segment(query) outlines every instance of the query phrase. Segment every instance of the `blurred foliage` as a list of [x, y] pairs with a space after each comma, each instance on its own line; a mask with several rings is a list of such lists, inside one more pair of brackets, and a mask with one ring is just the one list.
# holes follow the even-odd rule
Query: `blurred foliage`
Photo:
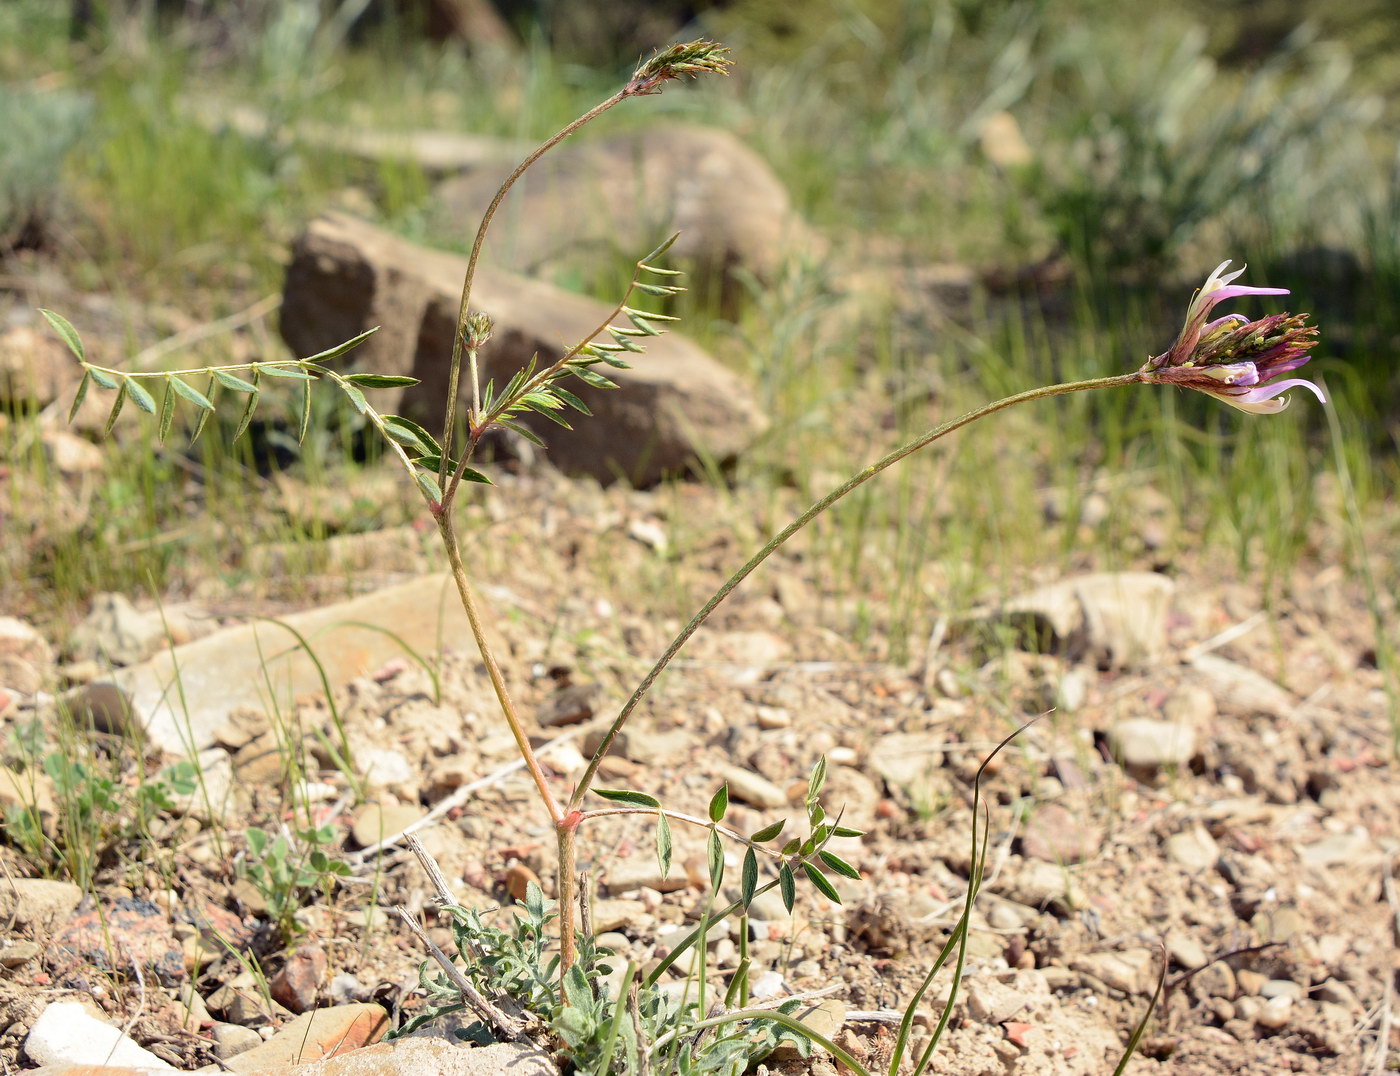
[[48, 91], [0, 86], [0, 163], [0, 250], [18, 243], [36, 244], [44, 232], [45, 219], [57, 203], [62, 165], [65, 157], [89, 129], [92, 107], [87, 95], [60, 90]]

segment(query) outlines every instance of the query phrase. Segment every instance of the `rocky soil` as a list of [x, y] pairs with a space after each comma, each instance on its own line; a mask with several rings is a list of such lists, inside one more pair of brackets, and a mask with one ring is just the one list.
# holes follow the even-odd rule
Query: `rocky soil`
[[[1400, 910], [1394, 877], [1400, 817], [1386, 704], [1363, 594], [1334, 565], [1307, 564], [1268, 611], [1251, 586], [1196, 569], [1025, 580], [1021, 596], [994, 609], [949, 612], [907, 664], [885, 664], [848, 640], [849, 615], [798, 549], [776, 558], [726, 603], [666, 674], [604, 765], [602, 784], [654, 792], [672, 809], [700, 814], [719, 783], [729, 781], [732, 825], [748, 833], [785, 816], [799, 822], [806, 772], [820, 754], [830, 762], [827, 802], [867, 836], [837, 842], [863, 878], [842, 883], [839, 907], [802, 888], [793, 917], [768, 895], [753, 908], [750, 949], [757, 992], [829, 989], [819, 1017], [849, 1051], [877, 1064], [893, 1042], [889, 1016], [914, 989], [957, 916], [970, 865], [972, 776], [997, 740], [1036, 716], [989, 769], [990, 856], [953, 1021], [931, 1071], [952, 1074], [1096, 1074], [1111, 1071], [1165, 968], [1166, 989], [1130, 1072], [1174, 1074], [1384, 1071], [1400, 1046], [1393, 1024]], [[367, 650], [361, 673], [334, 687], [362, 797], [330, 756], [338, 735], [325, 698], [301, 693], [292, 713], [232, 712], [198, 756], [214, 791], [158, 813], [153, 853], [133, 861], [131, 841], [107, 850], [88, 898], [66, 884], [31, 882], [32, 862], [3, 849], [0, 1057], [10, 1070], [33, 1067], [32, 1030], [48, 1006], [76, 998], [157, 1058], [186, 1071], [213, 1064], [249, 1071], [286, 1065], [288, 1035], [307, 1043], [306, 1011], [334, 1006], [348, 1024], [377, 1004], [397, 1023], [421, 1008], [418, 946], [388, 909], [406, 906], [445, 944], [419, 864], [395, 841], [377, 855], [362, 850], [413, 824], [465, 905], [500, 909], [536, 877], [551, 891], [551, 834], [499, 718], [479, 659], [457, 633], [443, 639], [440, 689], [415, 661]], [[743, 514], [732, 494], [695, 484], [649, 493], [572, 481], [544, 471], [510, 476], [466, 517], [477, 537], [508, 517], [510, 538], [483, 545], [479, 566], [506, 677], [529, 714], [559, 793], [567, 791], [606, 720], [679, 626], [639, 598], [683, 554], [696, 593], [744, 558], [732, 529], [697, 528], [695, 521]], [[659, 877], [650, 821], [634, 817], [589, 823], [580, 853], [597, 887], [593, 923], [617, 951], [644, 963], [661, 957], [703, 906], [704, 833], [677, 828], [673, 876]], [[307, 809], [353, 873], [305, 899], [290, 946], [271, 928], [268, 904], [240, 875], [249, 825], [298, 824]], [[12, 620], [3, 632], [0, 719], [11, 734], [36, 718], [54, 736], [53, 683], [103, 679], [73, 639], [44, 639]], [[437, 564], [419, 532], [386, 533], [382, 558], [406, 570], [357, 574], [366, 591]], [[238, 622], [232, 596], [186, 612], [191, 637]], [[708, 958], [721, 977], [738, 964], [737, 938], [722, 927], [711, 938]], [[10, 740], [7, 802], [35, 795]], [[407, 632], [435, 613], [395, 607], [383, 627]], [[934, 1022], [950, 987], [945, 973], [925, 998], [921, 1026]], [[768, 1063], [786, 1072], [831, 1073], [821, 1060]], [[378, 1037], [384, 1020], [358, 1038], [341, 1029], [328, 1052]], [[153, 747], [127, 780], [173, 760]], [[123, 635], [107, 602], [98, 639]], [[307, 760], [307, 774], [286, 771], [289, 744]], [[324, 590], [343, 593], [344, 574], [331, 565]], [[377, 1046], [376, 1065], [407, 1055]]]

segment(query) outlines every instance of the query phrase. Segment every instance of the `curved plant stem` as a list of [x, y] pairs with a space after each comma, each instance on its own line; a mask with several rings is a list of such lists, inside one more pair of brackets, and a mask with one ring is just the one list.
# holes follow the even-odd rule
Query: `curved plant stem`
[[498, 663], [487, 641], [478, 605], [469, 583], [451, 521], [444, 515], [437, 520], [453, 577], [472, 632], [502, 712], [505, 717], [525, 765], [549, 813], [552, 823], [559, 826], [564, 817], [532, 748], [520, 717], [511, 698]]
[[767, 558], [819, 515], [860, 486], [891, 466], [946, 435], [983, 418], [1012, 406], [1048, 397], [1104, 388], [1124, 386], [1143, 381], [1142, 375], [1137, 371], [1125, 374], [1037, 388], [997, 400], [939, 425], [899, 447], [859, 472], [815, 503], [772, 538], [747, 562], [727, 580], [684, 627], [649, 671], [625, 704], [601, 741], [570, 798], [568, 810], [576, 810], [588, 790], [600, 764], [618, 733], [660, 674], [699, 627], [722, 601]]
[[[499, 188], [484, 214], [474, 240], [464, 278], [450, 364], [449, 381], [442, 439], [442, 465], [439, 475], [439, 485], [445, 485], [447, 477], [447, 461], [451, 454], [452, 438], [456, 417], [457, 399], [462, 353], [464, 345], [463, 333], [469, 313], [470, 296], [478, 263], [487, 232], [503, 199], [520, 176], [542, 156], [570, 135], [631, 95], [624, 88], [577, 118], [539, 146], [516, 167]], [[473, 398], [478, 408], [480, 398], [475, 369], [472, 369]], [[445, 508], [450, 508], [450, 500], [443, 503]]]

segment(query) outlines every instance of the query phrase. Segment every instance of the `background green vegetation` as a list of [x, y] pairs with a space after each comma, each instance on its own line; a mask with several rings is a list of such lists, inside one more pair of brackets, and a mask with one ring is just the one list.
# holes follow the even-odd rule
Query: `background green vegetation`
[[[775, 166], [802, 214], [833, 239], [830, 257], [758, 287], [736, 321], [692, 301], [683, 328], [754, 379], [774, 430], [739, 466], [734, 527], [754, 537], [892, 444], [895, 437], [995, 396], [1048, 381], [1114, 373], [1169, 345], [1191, 291], [1222, 258], [1249, 261], [1249, 283], [1289, 286], [1322, 325], [1323, 344], [1313, 365], [1333, 394], [1339, 437], [1308, 397], [1277, 419], [1247, 418], [1203, 398], [1142, 389], [1048, 401], [908, 463], [821, 521], [809, 540], [846, 612], [839, 628], [877, 639], [896, 656], [943, 611], [1017, 583], [1027, 570], [1143, 566], [1246, 577], [1276, 594], [1296, 567], [1334, 557], [1388, 585], [1396, 566], [1393, 508], [1400, 322], [1400, 122], [1395, 8], [1378, 0], [1315, 4], [1179, 4], [1161, 12], [1104, 0], [816, 0], [806, 5], [743, 0], [710, 7], [682, 34], [712, 36], [734, 47], [735, 75], [632, 104], [607, 116], [600, 128], [701, 120], [731, 128]], [[72, 288], [110, 293], [132, 309], [158, 303], [213, 320], [278, 291], [289, 241], [312, 214], [353, 196], [393, 229], [445, 247], [469, 238], [438, 233], [424, 202], [431, 183], [411, 165], [369, 166], [300, 144], [297, 123], [455, 129], [529, 139], [547, 135], [614, 88], [636, 60], [635, 41], [589, 39], [565, 4], [516, 15], [523, 45], [514, 53], [431, 44], [403, 17], [354, 33], [305, 4], [201, 4], [191, 20], [135, 4], [136, 17], [108, 17], [75, 42], [63, 4], [21, 0], [0, 6], [0, 112], [51, 108], [52, 119], [19, 127], [0, 160], [0, 236], [16, 234], [30, 210], [44, 214], [43, 247], [12, 254], [20, 266], [53, 265]], [[402, 522], [412, 501], [349, 497], [339, 512], [307, 521], [268, 508], [275, 471], [351, 489], [373, 461], [345, 423], [293, 454], [275, 428], [231, 449], [212, 429], [192, 453], [155, 447], [147, 424], [128, 422], [75, 527], [72, 502], [54, 498], [46, 525], [0, 544], [0, 605], [48, 620], [69, 618], [93, 589], [190, 589], [199, 570], [239, 585], [238, 548], [269, 539], [300, 541]], [[834, 335], [816, 328], [856, 270], [967, 263], [994, 285], [954, 324], [923, 317], [913, 296]], [[257, 106], [286, 134], [275, 142], [239, 137], [198, 123], [190, 107], [209, 96]], [[20, 420], [0, 432], [0, 452], [34, 484], [11, 482], [12, 498], [58, 482]], [[989, 161], [980, 140], [988, 116], [1012, 114], [1034, 156], [1021, 166]], [[679, 575], [635, 598], [688, 609], [707, 583]], [[574, 266], [565, 279], [610, 297], [626, 265]], [[1165, 541], [1147, 549], [1139, 534], [1148, 503], [1164, 504]]]

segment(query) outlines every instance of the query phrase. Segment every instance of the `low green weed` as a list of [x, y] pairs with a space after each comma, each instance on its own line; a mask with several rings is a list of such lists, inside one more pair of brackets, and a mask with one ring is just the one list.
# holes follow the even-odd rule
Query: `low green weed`
[[265, 902], [271, 920], [285, 942], [289, 943], [303, 932], [296, 915], [310, 896], [318, 892], [328, 897], [336, 879], [349, 876], [351, 870], [347, 863], [327, 853], [339, 841], [334, 825], [326, 824], [318, 827], [310, 826], [289, 832], [285, 827], [274, 835], [258, 827], [249, 828], [245, 834], [248, 848], [237, 864], [237, 875], [250, 884]]

